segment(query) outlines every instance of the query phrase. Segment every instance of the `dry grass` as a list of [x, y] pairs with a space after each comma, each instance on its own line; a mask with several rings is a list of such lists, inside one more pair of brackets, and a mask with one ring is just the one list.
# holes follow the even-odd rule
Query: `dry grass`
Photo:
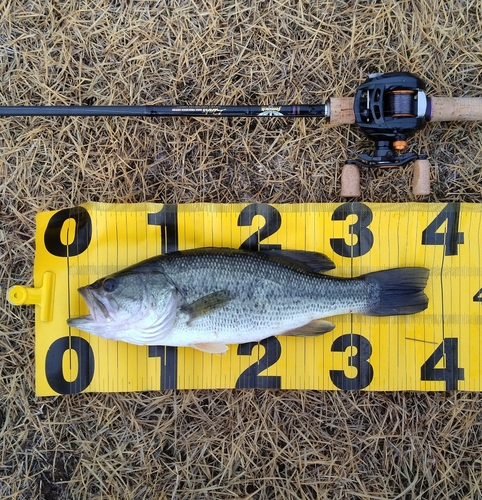
[[[32, 283], [34, 218], [37, 212], [91, 201], [120, 202], [156, 201], [170, 203], [260, 201], [273, 203], [338, 201], [340, 166], [360, 146], [361, 136], [355, 129], [330, 127], [316, 119], [253, 121], [244, 119], [0, 118], [0, 336], [0, 427], [0, 494], [3, 499], [33, 499], [250, 498], [257, 499], [482, 498], [481, 401], [479, 394], [331, 393], [300, 391], [196, 391], [110, 395], [102, 394], [40, 399], [34, 397], [33, 309], [12, 307], [5, 302], [5, 291], [15, 283]], [[368, 72], [406, 70], [422, 74], [432, 95], [482, 96], [481, 2], [454, 0], [444, 2], [305, 0], [242, 1], [190, 0], [158, 1], [0, 0], [0, 104], [222, 104], [323, 103], [329, 97], [351, 95]], [[481, 124], [432, 124], [410, 141], [413, 149], [427, 148], [433, 167], [433, 194], [426, 200], [481, 202]], [[365, 201], [411, 201], [408, 173], [404, 170], [362, 172]]]

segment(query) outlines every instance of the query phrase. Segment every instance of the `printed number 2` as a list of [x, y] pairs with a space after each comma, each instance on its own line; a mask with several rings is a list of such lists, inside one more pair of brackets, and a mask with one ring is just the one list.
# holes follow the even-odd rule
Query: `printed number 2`
[[265, 220], [265, 224], [244, 241], [240, 248], [247, 250], [259, 250], [280, 249], [282, 245], [276, 244], [262, 244], [260, 243], [280, 229], [282, 221], [280, 213], [272, 206], [265, 204], [252, 204], [247, 206], [241, 211], [237, 221], [238, 226], [251, 226], [256, 215], [262, 216]]
[[[260, 376], [260, 373], [276, 363], [279, 359], [281, 355], [281, 345], [276, 337], [270, 337], [259, 342], [265, 349], [265, 354], [255, 363], [247, 368], [239, 377], [235, 386], [237, 388], [263, 388], [268, 389], [281, 388], [281, 376]], [[237, 355], [251, 355], [253, 350], [258, 344], [257, 342], [249, 342], [251, 343], [239, 344], [237, 351]]]

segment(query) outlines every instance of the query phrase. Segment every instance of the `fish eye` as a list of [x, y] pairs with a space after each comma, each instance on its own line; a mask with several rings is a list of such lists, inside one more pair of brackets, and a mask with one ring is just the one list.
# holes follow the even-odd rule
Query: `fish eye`
[[116, 289], [118, 284], [116, 280], [113, 278], [107, 278], [102, 282], [102, 286], [103, 290], [109, 293], [114, 292]]

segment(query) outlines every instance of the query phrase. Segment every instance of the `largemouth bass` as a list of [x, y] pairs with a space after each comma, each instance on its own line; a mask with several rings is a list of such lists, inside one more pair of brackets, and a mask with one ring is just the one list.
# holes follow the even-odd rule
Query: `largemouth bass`
[[206, 248], [169, 253], [149, 259], [78, 289], [90, 309], [90, 315], [67, 320], [70, 326], [106, 338], [141, 345], [189, 346], [210, 353], [223, 353], [228, 349], [227, 345], [258, 341], [273, 335], [290, 335], [311, 336], [323, 334], [333, 329], [335, 325], [321, 318], [347, 313], [381, 316], [413, 314], [425, 310], [429, 301], [424, 292], [429, 273], [428, 269], [417, 267], [397, 268], [370, 273], [356, 278], [342, 278], [321, 274], [336, 267], [325, 255], [313, 252], [275, 250], [255, 252], [241, 250]]

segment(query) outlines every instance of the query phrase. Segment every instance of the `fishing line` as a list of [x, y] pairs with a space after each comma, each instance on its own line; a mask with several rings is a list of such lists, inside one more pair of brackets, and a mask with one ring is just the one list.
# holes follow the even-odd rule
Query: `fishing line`
[[[69, 218], [68, 221], [66, 233], [66, 253], [67, 275], [67, 288], [68, 300], [67, 304], [68, 310], [68, 317], [71, 318], [71, 289], [70, 266], [70, 252], [69, 248], [70, 238], [70, 230], [71, 218]], [[72, 394], [72, 330], [70, 326], [68, 328], [68, 334], [69, 342], [68, 340], [69, 358], [70, 380], [69, 382], [70, 386], [70, 391]], [[80, 356], [80, 353], [77, 355]]]

